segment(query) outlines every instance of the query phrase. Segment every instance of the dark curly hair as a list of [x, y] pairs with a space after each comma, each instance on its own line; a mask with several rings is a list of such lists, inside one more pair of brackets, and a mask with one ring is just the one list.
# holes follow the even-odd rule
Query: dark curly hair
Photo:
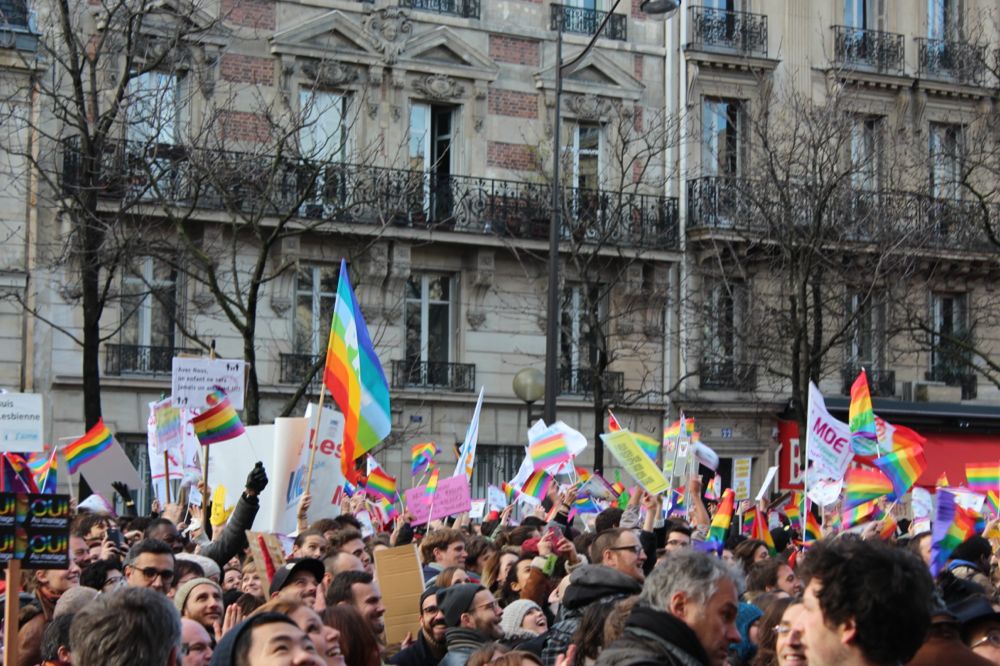
[[815, 593], [827, 627], [835, 627], [853, 619], [856, 630], [854, 642], [868, 660], [877, 663], [897, 663], [909, 661], [920, 647], [929, 629], [933, 602], [933, 582], [924, 563], [908, 551], [854, 538], [842, 538], [829, 543], [821, 541], [810, 550], [802, 569], [802, 577], [808, 587], [813, 579], [819, 583], [819, 590]]

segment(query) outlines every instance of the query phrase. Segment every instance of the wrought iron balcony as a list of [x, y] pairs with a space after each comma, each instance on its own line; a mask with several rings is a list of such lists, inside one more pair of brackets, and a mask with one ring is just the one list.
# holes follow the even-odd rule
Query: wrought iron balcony
[[744, 55], [767, 57], [768, 35], [767, 15], [699, 6], [689, 7], [691, 36], [686, 48], [696, 50], [729, 51]]
[[[75, 137], [65, 141], [62, 183], [67, 193], [93, 187], [101, 197], [118, 201], [123, 208], [136, 204], [171, 205], [249, 213], [293, 214], [308, 219], [366, 225], [388, 225], [541, 240], [547, 239], [551, 212], [551, 187], [546, 183], [437, 174], [364, 165], [289, 159], [273, 165], [261, 156], [227, 151], [192, 150], [176, 146], [122, 142], [110, 143], [94, 173], [87, 173]], [[564, 237], [590, 243], [658, 249], [676, 249], [679, 245], [677, 199], [622, 191], [564, 188]]]
[[[896, 395], [895, 371], [869, 366], [865, 368], [869, 383], [870, 392], [873, 397], [891, 397]], [[852, 385], [860, 372], [862, 366], [855, 363], [849, 363], [842, 366], [842, 394], [849, 396]]]
[[918, 71], [920, 77], [950, 80], [955, 82], [979, 86], [984, 84], [987, 71], [986, 63], [987, 55], [986, 47], [959, 41], [918, 38]]
[[478, 19], [480, 16], [480, 0], [401, 0], [400, 5], [406, 7], [413, 9], [456, 16], [464, 18], [473, 18]]
[[963, 367], [955, 365], [942, 363], [934, 366], [925, 375], [925, 380], [941, 382], [949, 386], [956, 386], [961, 387], [961, 400], [973, 400], [977, 398], [977, 375], [969, 370], [968, 366]]
[[[559, 31], [561, 23], [563, 32], [587, 35], [594, 35], [608, 14], [607, 12], [594, 9], [567, 6], [559, 4], [551, 4], [551, 13], [550, 30]], [[623, 41], [627, 40], [627, 16], [623, 14], [612, 14], [608, 20], [606, 27], [600, 36], [603, 38]]]
[[195, 348], [181, 348], [169, 346], [149, 346], [122, 344], [106, 344], [104, 374], [108, 376], [145, 376], [168, 375], [172, 372], [172, 359], [180, 354], [191, 355], [201, 355], [203, 350]]
[[475, 364], [468, 364], [441, 362], [404, 361], [392, 360], [392, 388], [421, 388], [462, 392], [471, 392], [475, 390], [475, 384], [476, 368]]
[[904, 62], [905, 48], [903, 35], [875, 30], [845, 26], [834, 26], [835, 46], [835, 62], [838, 66], [850, 69], [867, 69], [882, 73], [902, 74], [904, 70]]
[[743, 392], [753, 392], [756, 388], [756, 366], [749, 363], [738, 362], [731, 359], [702, 359], [699, 366], [700, 389], [705, 390], [727, 390]]
[[578, 368], [560, 367], [560, 394], [565, 395], [593, 396], [595, 387], [595, 380], [599, 378], [601, 388], [605, 397], [612, 399], [622, 396], [624, 392], [624, 372], [604, 371], [598, 378], [591, 368]]
[[[323, 359], [325, 355], [302, 354], [296, 353], [290, 354], [280, 353], [280, 372], [279, 379], [280, 383], [300, 385], [310, 373], [314, 366]], [[323, 373], [321, 368], [312, 378], [310, 385], [317, 385], [322, 381]]]

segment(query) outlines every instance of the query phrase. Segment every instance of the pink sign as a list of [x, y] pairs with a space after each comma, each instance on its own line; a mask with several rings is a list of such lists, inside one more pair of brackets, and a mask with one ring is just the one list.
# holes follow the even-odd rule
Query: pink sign
[[433, 520], [442, 518], [470, 510], [471, 506], [471, 495], [469, 483], [464, 475], [440, 480], [435, 494], [431, 497], [425, 494], [425, 486], [419, 486], [405, 491], [404, 495], [406, 507], [414, 517], [411, 525], [421, 525]]

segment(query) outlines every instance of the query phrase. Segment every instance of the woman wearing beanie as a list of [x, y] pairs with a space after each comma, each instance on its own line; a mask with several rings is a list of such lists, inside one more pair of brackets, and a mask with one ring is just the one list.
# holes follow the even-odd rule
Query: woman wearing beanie
[[540, 656], [545, 643], [548, 626], [546, 617], [541, 607], [532, 600], [522, 599], [513, 602], [504, 608], [501, 624], [504, 631], [504, 638], [503, 643], [513, 649], [528, 651]]

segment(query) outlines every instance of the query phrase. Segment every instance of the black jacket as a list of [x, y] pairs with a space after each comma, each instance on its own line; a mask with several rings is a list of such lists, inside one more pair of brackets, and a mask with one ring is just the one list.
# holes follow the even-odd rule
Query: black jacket
[[387, 663], [397, 666], [437, 666], [441, 660], [435, 656], [427, 639], [423, 631], [419, 631], [416, 642], [402, 650], [392, 657], [387, 660]]
[[627, 618], [624, 634], [601, 653], [596, 662], [596, 666], [708, 666], [709, 658], [694, 631], [685, 623], [671, 614], [638, 604]]
[[211, 559], [217, 563], [221, 570], [233, 557], [241, 552], [248, 545], [245, 532], [251, 529], [260, 505], [257, 496], [249, 497], [243, 492], [221, 535], [215, 540], [201, 549], [200, 554]]

